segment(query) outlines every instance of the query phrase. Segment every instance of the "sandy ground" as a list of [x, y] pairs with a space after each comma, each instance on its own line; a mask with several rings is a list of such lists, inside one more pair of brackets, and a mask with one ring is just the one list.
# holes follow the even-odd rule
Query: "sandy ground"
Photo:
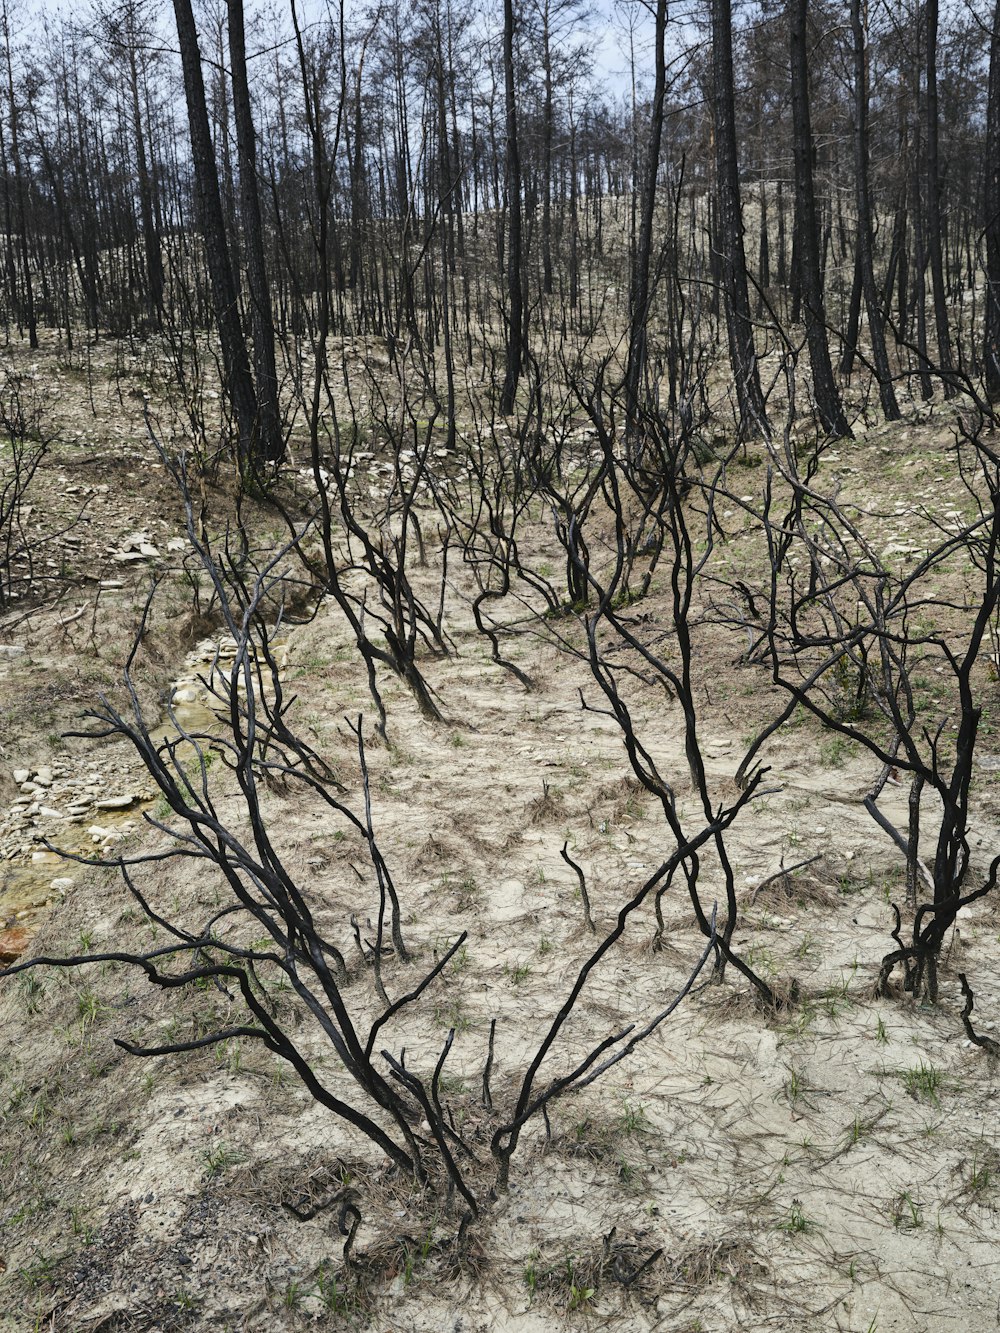
[[[743, 907], [735, 943], [761, 975], [787, 989], [796, 978], [799, 1002], [775, 1017], [760, 1012], [737, 977], [698, 989], [635, 1054], [594, 1087], [554, 1105], [550, 1136], [533, 1126], [512, 1165], [510, 1191], [485, 1208], [464, 1262], [451, 1246], [459, 1214], [391, 1173], [375, 1148], [314, 1103], [281, 1062], [250, 1042], [138, 1061], [111, 1040], [183, 1040], [233, 1012], [220, 992], [161, 993], [121, 967], [33, 973], [0, 986], [0, 1330], [353, 1329], [370, 1331], [583, 1329], [648, 1330], [988, 1330], [998, 1326], [1000, 1162], [994, 1062], [962, 1036], [957, 970], [969, 972], [984, 1032], [1000, 1017], [996, 911], [988, 900], [967, 911], [949, 946], [937, 1008], [871, 996], [902, 885], [901, 859], [861, 806], [874, 763], [800, 720], [768, 746], [771, 794], [747, 809], [729, 838]], [[468, 586], [459, 570], [449, 582], [446, 622], [457, 652], [422, 664], [447, 717], [428, 724], [400, 683], [385, 680], [390, 745], [369, 743], [375, 829], [400, 893], [413, 965], [386, 960], [385, 985], [394, 995], [467, 929], [467, 947], [384, 1043], [426, 1071], [453, 1026], [445, 1099], [481, 1148], [490, 1125], [478, 1095], [491, 1019], [498, 1019], [493, 1098], [502, 1108], [591, 945], [564, 845], [585, 869], [599, 930], [673, 846], [660, 814], [635, 785], [614, 723], [580, 704], [601, 702], [585, 665], [539, 635], [513, 639], [505, 651], [536, 683], [530, 693], [492, 662], [468, 615]], [[360, 1023], [378, 1010], [371, 974], [354, 948], [349, 918], [372, 916], [377, 900], [362, 844], [317, 801], [293, 790], [269, 792], [265, 804], [280, 854], [352, 968], [347, 998]], [[645, 907], [593, 978], [546, 1067], [556, 1074], [607, 1033], [659, 1009], [689, 974], [701, 945], [678, 887], [665, 898], [666, 946], [653, 951], [654, 914]], [[299, 696], [293, 717], [360, 806], [360, 773], [344, 718], [371, 712], [362, 672], [336, 609], [325, 605], [311, 623], [287, 633], [285, 679]], [[708, 624], [695, 631], [705, 754], [717, 798], [727, 797], [747, 742], [782, 703], [760, 669], [738, 664], [742, 644]], [[921, 492], [940, 495], [948, 434], [931, 420], [867, 440], [864, 473], [846, 448], [827, 465], [871, 489], [875, 459], [885, 494], [885, 541], [918, 541]], [[32, 950], [52, 954], [147, 944], [154, 937], [115, 873], [74, 869], [72, 886], [49, 903]], [[660, 690], [633, 687], [635, 722], [692, 816], [678, 711]], [[143, 871], [142, 890], [173, 920], [194, 922], [219, 891], [213, 876], [165, 861]], [[45, 739], [80, 701], [81, 687], [33, 729], [24, 719], [4, 733], [4, 770], [52, 760]], [[347, 1183], [363, 1217], [347, 1264], [335, 1208], [301, 1223], [283, 1205], [326, 1198]], [[975, 855], [980, 866], [996, 846], [998, 801], [990, 765], [976, 794]], [[131, 764], [120, 744], [72, 742], [69, 758], [121, 783]], [[23, 623], [36, 678], [79, 669], [42, 651], [46, 621]], [[188, 648], [178, 640], [151, 674], [150, 718]], [[0, 661], [0, 689], [14, 719], [27, 665]], [[734, 511], [727, 561], [751, 563], [750, 523]], [[304, 1029], [303, 1040], [332, 1086], [344, 1088], [331, 1051]], [[244, 816], [216, 768], [213, 789], [235, 829]], [[668, 622], [663, 591], [654, 589], [641, 608], [657, 631]], [[161, 848], [165, 835], [151, 830], [124, 844], [131, 850]], [[758, 891], [761, 881], [810, 856], [809, 868]], [[996, 709], [988, 697], [982, 748], [989, 758]], [[902, 819], [904, 787], [882, 801]], [[749, 467], [738, 485], [751, 494], [761, 478]]]

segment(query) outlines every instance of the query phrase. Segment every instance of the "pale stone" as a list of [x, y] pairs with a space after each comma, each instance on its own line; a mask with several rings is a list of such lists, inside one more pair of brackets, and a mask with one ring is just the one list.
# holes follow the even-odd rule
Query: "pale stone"
[[133, 803], [136, 798], [132, 795], [123, 795], [121, 796], [111, 797], [98, 800], [95, 803], [96, 808], [102, 810], [120, 810], [129, 808]]

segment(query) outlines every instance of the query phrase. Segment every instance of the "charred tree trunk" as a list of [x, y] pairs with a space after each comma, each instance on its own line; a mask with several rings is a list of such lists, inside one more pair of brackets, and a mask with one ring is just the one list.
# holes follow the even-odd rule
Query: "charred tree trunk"
[[956, 391], [951, 376], [953, 369], [948, 315], [946, 305], [942, 245], [941, 188], [938, 141], [937, 45], [938, 23], [938, 0], [927, 0], [925, 19], [926, 27], [926, 183], [927, 247], [930, 264], [938, 357], [938, 366], [943, 375], [945, 397], [952, 397]]
[[514, 21], [513, 0], [504, 0], [504, 26], [503, 53], [506, 123], [506, 187], [508, 218], [508, 241], [506, 255], [508, 310], [505, 377], [500, 408], [502, 415], [510, 415], [513, 411], [524, 355], [524, 308], [522, 270], [522, 232], [521, 169], [518, 146], [514, 59]]
[[273, 316], [263, 240], [263, 227], [258, 188], [256, 142], [247, 74], [243, 4], [241, 0], [227, 0], [234, 116], [236, 128], [240, 195], [245, 245], [257, 407], [256, 446], [260, 460], [273, 463], [280, 461], [284, 453], [278, 397], [278, 385], [275, 357]]
[[769, 431], [761, 385], [749, 302], [741, 200], [739, 186], [733, 66], [731, 0], [712, 0], [712, 51], [718, 211], [717, 240], [721, 265], [730, 357], [736, 388], [740, 420], [739, 428], [742, 438], [766, 436]]
[[154, 216], [153, 189], [147, 158], [140, 99], [139, 74], [134, 47], [129, 52], [129, 88], [135, 141], [137, 178], [146, 265], [148, 307], [151, 316], [158, 325], [162, 317], [164, 275], [160, 239]]
[[872, 214], [869, 178], [867, 47], [866, 32], [862, 21], [861, 0], [850, 0], [850, 20], [853, 42], [855, 124], [854, 129], [856, 202], [858, 218], [857, 246], [872, 354], [883, 413], [887, 420], [898, 420], [901, 416], [895, 396], [884, 337], [884, 317], [875, 282], [873, 260]]
[[646, 363], [647, 326], [650, 297], [650, 273], [653, 225], [664, 113], [665, 81], [666, 72], [664, 47], [667, 21], [667, 0], [657, 0], [655, 18], [654, 54], [655, 60], [655, 78], [651, 118], [642, 188], [639, 233], [634, 256], [631, 286], [630, 330], [626, 379], [626, 408], [630, 428], [634, 427], [639, 409], [639, 394]]
[[257, 460], [257, 403], [238, 306], [236, 287], [227, 240], [216, 160], [210, 131], [199, 45], [191, 0], [173, 0], [184, 81], [195, 178], [197, 206], [201, 222], [227, 390], [232, 403], [237, 425], [241, 466], [252, 466]]
[[986, 391], [992, 402], [1000, 401], [1000, 0], [996, 1], [991, 34], [984, 191], [986, 218], [985, 230], [986, 254], [986, 300], [983, 356]]
[[807, 38], [808, 0], [789, 0], [787, 15], [790, 36], [793, 133], [799, 273], [815, 399], [823, 429], [830, 436], [845, 436], [851, 433], [834, 378], [829, 349], [820, 259], [812, 163], [813, 149], [809, 97]]
[[29, 345], [33, 350], [38, 347], [37, 325], [30, 257], [28, 245], [26, 212], [24, 203], [25, 183], [23, 177], [20, 144], [19, 117], [15, 92], [9, 23], [7, 8], [5, 3], [2, 12], [5, 46], [9, 103], [10, 151], [14, 179], [15, 203], [19, 235], [18, 246], [22, 272], [22, 285], [23, 299], [17, 304], [18, 322], [26, 325], [29, 337]]

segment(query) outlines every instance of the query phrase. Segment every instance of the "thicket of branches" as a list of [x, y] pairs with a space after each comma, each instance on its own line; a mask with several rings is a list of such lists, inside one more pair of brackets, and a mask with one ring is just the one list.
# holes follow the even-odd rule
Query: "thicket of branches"
[[308, 18], [296, 7], [245, 15], [242, 3], [174, 4], [174, 21], [146, 0], [95, 6], [85, 19], [31, 20], [7, 0], [2, 15], [0, 319], [35, 342], [38, 326], [62, 329], [66, 337], [162, 333], [178, 374], [190, 379], [200, 331], [213, 328], [240, 438], [270, 460], [282, 454], [280, 413], [308, 406], [312, 361], [324, 375], [328, 340], [370, 335], [393, 357], [419, 347], [449, 422], [456, 420], [456, 382], [472, 369], [501, 383], [508, 414], [538, 337], [576, 348], [595, 336], [617, 347], [632, 410], [662, 384], [673, 402], [689, 307], [705, 305], [704, 337], [729, 348], [736, 410], [744, 433], [767, 433], [769, 384], [759, 359], [785, 339], [808, 344], [816, 412], [825, 431], [848, 429], [832, 367], [876, 383], [886, 417], [895, 415], [899, 376], [914, 376], [925, 395], [939, 374], [984, 376], [991, 397], [1000, 392], [1000, 183], [1000, 23], [995, 5], [903, 0], [847, 7], [818, 0], [621, 4], [611, 19], [588, 12], [580, 0], [530, 0], [478, 9], [425, 0], [407, 5], [334, 6]]
[[[313, 1097], [379, 1146], [398, 1169], [460, 1201], [460, 1240], [508, 1176], [525, 1127], [608, 1070], [660, 1027], [710, 962], [715, 980], [738, 975], [768, 1012], [795, 1002], [795, 989], [755, 972], [740, 948], [739, 897], [726, 835], [767, 782], [755, 756], [798, 707], [868, 751], [879, 769], [865, 804], [906, 865], [907, 887], [877, 984], [937, 1000], [941, 947], [961, 908], [994, 889], [1000, 862], [973, 867], [968, 827], [985, 655], [998, 641], [1000, 480], [993, 401], [1000, 393], [1000, 8], [901, 4], [762, 3], [734, 14], [727, 0], [680, 13], [659, 2], [620, 10], [634, 47], [653, 34], [652, 94], [637, 76], [630, 98], [600, 93], [581, 7], [570, 0], [470, 11], [432, 2], [276, 18], [174, 0], [174, 35], [160, 34], [152, 5], [97, 6], [85, 31], [66, 22], [29, 46], [4, 10], [6, 97], [0, 128], [4, 258], [0, 294], [8, 335], [146, 339], [186, 417], [187, 452], [160, 448], [187, 502], [189, 544], [212, 609], [237, 647], [206, 679], [224, 722], [218, 733], [155, 738], [133, 691], [127, 713], [102, 704], [95, 732], [131, 742], [172, 813], [156, 824], [167, 850], [118, 859], [130, 893], [170, 942], [148, 951], [27, 960], [8, 970], [125, 963], [166, 989], [213, 983], [227, 990], [240, 1019], [187, 1043], [126, 1046], [148, 1056], [247, 1037], [291, 1064]], [[392, 735], [382, 689], [386, 671], [405, 681], [430, 727], [444, 715], [427, 663], [453, 651], [445, 611], [456, 561], [467, 571], [474, 621], [513, 688], [534, 688], [507, 648], [519, 634], [542, 635], [579, 663], [586, 707], [603, 709], [618, 728], [633, 775], [657, 804], [670, 853], [599, 922], [578, 866], [586, 949], [535, 1053], [494, 1096], [495, 1028], [483, 1039], [482, 1115], [466, 1130], [440, 1091], [454, 1032], [427, 1069], [407, 1064], [392, 1027], [433, 991], [464, 933], [431, 966], [405, 938], [405, 909], [372, 818], [363, 720], [352, 720], [362, 781], [353, 801], [298, 731], [273, 650], [284, 594], [296, 579], [344, 619], [366, 669], [377, 735]], [[938, 532], [907, 571], [878, 553], [878, 514], [823, 480], [823, 451], [862, 420], [894, 419], [909, 392], [956, 399], [955, 476], [975, 517]], [[666, 892], [685, 892], [703, 948], [677, 997], [570, 1061], [561, 1040], [595, 968], [640, 920], [662, 946]], [[366, 848], [374, 923], [349, 961], [326, 937], [267, 820], [261, 793], [276, 783], [319, 802]], [[703, 757], [695, 659], [705, 623], [733, 629], [745, 663], [786, 691], [788, 703], [738, 764], [736, 790], [714, 791]], [[289, 530], [279, 551], [257, 552], [245, 525], [213, 542], [195, 503], [191, 472], [213, 463], [277, 509]], [[165, 855], [209, 864], [229, 897], [203, 920], [170, 917], [143, 891], [143, 866]], [[636, 690], [660, 691], [683, 718], [684, 776], [669, 773], [633, 716]], [[761, 581], [752, 589], [717, 562], [723, 505], [748, 510], [759, 538]], [[274, 994], [284, 990], [340, 1062], [329, 1080]], [[0, 495], [0, 527], [11, 532], [35, 455], [21, 437], [13, 490]], [[228, 431], [213, 439], [201, 393], [213, 373], [225, 392]], [[760, 497], [737, 496], [730, 474], [751, 449], [762, 465]], [[895, 828], [878, 799], [906, 775], [910, 824]], [[664, 594], [669, 623], [651, 630], [634, 606], [653, 589]], [[560, 557], [560, 574], [528, 554], [541, 523]], [[927, 698], [914, 674], [933, 661], [951, 697]], [[960, 567], [967, 591], [961, 604], [938, 590], [938, 575]], [[930, 796], [938, 801], [933, 857], [923, 850]], [[359, 487], [359, 464], [375, 457], [382, 485]], [[294, 487], [281, 467], [289, 449], [299, 465]], [[371, 977], [364, 1003], [346, 982]], [[698, 814], [681, 814], [682, 783]]]

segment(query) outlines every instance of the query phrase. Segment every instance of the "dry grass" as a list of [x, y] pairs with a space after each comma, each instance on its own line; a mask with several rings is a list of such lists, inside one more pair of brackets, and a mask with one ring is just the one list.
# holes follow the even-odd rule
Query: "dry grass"
[[[695, 994], [654, 1037], [599, 1085], [551, 1107], [551, 1141], [540, 1124], [527, 1131], [507, 1196], [488, 1199], [490, 1118], [478, 1096], [490, 1021], [498, 1019], [494, 1102], [508, 1108], [520, 1075], [593, 943], [581, 927], [575, 875], [559, 856], [565, 840], [586, 866], [597, 922], [606, 924], [672, 846], [655, 804], [628, 774], [618, 735], [602, 716], [580, 710], [578, 689], [593, 690], [578, 662], [535, 639], [514, 642], [539, 688], [532, 694], [481, 658], [456, 573], [448, 603], [460, 655], [425, 664], [452, 717], [475, 720], [475, 732], [427, 725], [398, 681], [385, 681], [393, 746], [371, 748], [375, 826], [404, 903], [404, 930], [422, 964], [467, 928], [469, 948], [386, 1043], [426, 1072], [451, 1025], [458, 1029], [444, 1096], [481, 1162], [470, 1168], [485, 1203], [466, 1250], [454, 1247], [460, 1212], [442, 1185], [422, 1193], [310, 1098], [284, 1067], [260, 1046], [135, 1062], [112, 1039], [187, 1033], [234, 1012], [222, 994], [164, 995], [118, 969], [39, 975], [39, 988], [0, 987], [9, 1058], [0, 1075], [0, 1331], [20, 1333], [48, 1325], [70, 1329], [233, 1329], [286, 1333], [313, 1326], [437, 1333], [461, 1317], [469, 1330], [698, 1330], [919, 1328], [934, 1333], [995, 1329], [998, 1143], [992, 1116], [997, 1071], [960, 1039], [957, 963], [970, 972], [984, 1029], [1000, 1018], [994, 959], [997, 909], [987, 901], [963, 918], [936, 1012], [869, 995], [899, 889], [898, 859], [859, 804], [873, 773], [859, 754], [824, 755], [812, 723], [799, 722], [767, 747], [776, 793], [750, 810], [730, 840], [743, 915], [734, 940], [789, 1001], [777, 1014], [763, 1015], [736, 974]], [[665, 896], [666, 948], [653, 952], [654, 916], [643, 912], [591, 980], [542, 1077], [556, 1076], [604, 1035], [655, 1012], [685, 976], [702, 944], [680, 885]], [[277, 849], [314, 898], [323, 928], [352, 961], [347, 998], [362, 1025], [378, 1007], [369, 969], [358, 962], [349, 923], [377, 912], [377, 889], [320, 805], [278, 790], [266, 797]], [[356, 802], [359, 781], [339, 719], [365, 702], [365, 680], [345, 628], [327, 607], [289, 636], [299, 711]], [[719, 800], [729, 791], [743, 743], [773, 712], [777, 697], [762, 673], [738, 663], [742, 644], [705, 622], [695, 629], [708, 777]], [[45, 753], [49, 730], [67, 717], [91, 649], [42, 651], [52, 625], [39, 613], [30, 662], [4, 676], [6, 766]], [[152, 934], [112, 876], [92, 873], [48, 917], [36, 946], [54, 953], [78, 948], [82, 928], [99, 940], [149, 943]], [[662, 693], [629, 684], [629, 708], [675, 786], [682, 818], [694, 821], [676, 711]], [[884, 498], [900, 494], [899, 464], [916, 457], [905, 484], [925, 490], [948, 457], [937, 430], [910, 427], [906, 442], [886, 436]], [[149, 870], [142, 888], [171, 917], [194, 919], [217, 885], [169, 863]], [[289, 995], [272, 998], [336, 1089], [355, 1096], [323, 1040], [296, 1017]], [[975, 795], [976, 863], [995, 841], [997, 778], [984, 768]], [[143, 697], [154, 711], [175, 647], [166, 617]], [[753, 575], [750, 534], [735, 523], [723, 555], [745, 578]], [[97, 659], [103, 670], [134, 606], [137, 584], [123, 595]], [[656, 586], [641, 609], [657, 634], [669, 625], [669, 597]], [[405, 993], [415, 971], [392, 957], [383, 970], [390, 995]], [[220, 787], [219, 810], [238, 826], [240, 806]], [[722, 892], [718, 867], [705, 863], [706, 898]], [[346, 1257], [347, 1202], [362, 1214]], [[905, 793], [888, 792], [887, 809], [905, 818]], [[756, 486], [760, 470], [738, 467], [740, 486]], [[102, 764], [124, 766], [122, 752], [97, 749]], [[843, 487], [875, 488], [872, 468]], [[958, 1289], [954, 1274], [970, 1269], [976, 1285]], [[988, 695], [984, 744], [997, 724]], [[936, 1102], [920, 1094], [937, 1068]]]

